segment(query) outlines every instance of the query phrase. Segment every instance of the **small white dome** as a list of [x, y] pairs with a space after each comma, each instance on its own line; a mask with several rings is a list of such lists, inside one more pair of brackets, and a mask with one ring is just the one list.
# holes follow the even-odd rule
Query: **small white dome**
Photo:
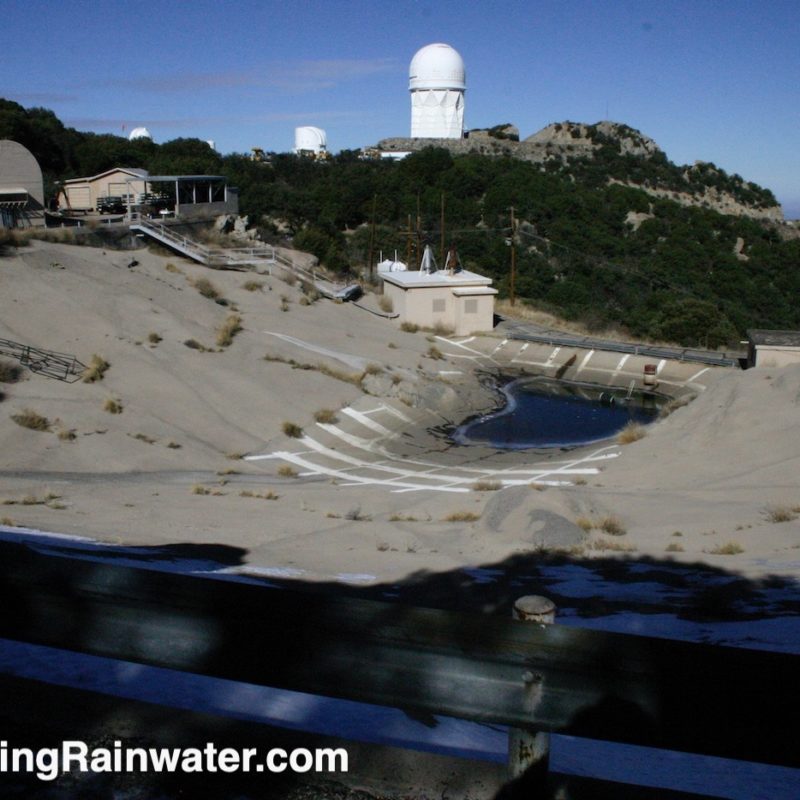
[[129, 137], [129, 141], [132, 141], [136, 139], [147, 139], [152, 140], [152, 136], [146, 127], [136, 127], [130, 132]]
[[465, 65], [459, 53], [449, 45], [442, 43], [434, 43], [421, 48], [412, 59], [409, 72], [409, 89], [465, 89]]

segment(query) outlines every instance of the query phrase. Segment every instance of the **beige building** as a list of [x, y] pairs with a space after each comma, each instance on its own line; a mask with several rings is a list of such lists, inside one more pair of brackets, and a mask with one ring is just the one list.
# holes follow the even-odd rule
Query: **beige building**
[[131, 193], [131, 201], [135, 203], [139, 194], [148, 192], [147, 171], [143, 169], [127, 168], [114, 168], [89, 178], [77, 178], [65, 181], [58, 198], [60, 209], [67, 211], [91, 211], [97, 208], [97, 199], [109, 197], [120, 197], [124, 199]]
[[432, 328], [438, 326], [452, 330], [457, 336], [493, 330], [494, 321], [494, 297], [498, 291], [491, 287], [492, 279], [467, 271], [451, 272], [446, 269], [432, 272], [408, 271], [383, 273], [383, 292], [391, 301], [400, 321]]
[[10, 140], [0, 140], [0, 228], [9, 228], [39, 226], [44, 225], [44, 194], [42, 172], [37, 160], [29, 150], [21, 144]]
[[781, 367], [790, 364], [800, 363], [800, 331], [776, 330], [749, 330], [748, 335], [748, 367], [762, 366], [767, 367]]

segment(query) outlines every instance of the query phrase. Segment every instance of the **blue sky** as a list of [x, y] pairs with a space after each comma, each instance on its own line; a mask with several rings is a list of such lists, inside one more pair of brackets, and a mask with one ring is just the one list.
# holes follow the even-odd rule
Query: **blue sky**
[[0, 0], [0, 95], [25, 105], [50, 107], [67, 124], [82, 130], [120, 133], [145, 124], [159, 143], [183, 135], [215, 140], [220, 152], [247, 152], [253, 145], [280, 152], [292, 149], [296, 125], [316, 125], [327, 130], [329, 149], [357, 148], [409, 132], [408, 64], [418, 48], [437, 40], [453, 45], [467, 65], [466, 127], [483, 127], [513, 121], [525, 138], [553, 121], [595, 122], [607, 118], [633, 126], [654, 139], [677, 164], [707, 160], [775, 191], [789, 217], [800, 217], [800, 7], [798, 0], [552, 0], [499, 3], [395, 0], [391, 2], [250, 2], [161, 0], [155, 3]]

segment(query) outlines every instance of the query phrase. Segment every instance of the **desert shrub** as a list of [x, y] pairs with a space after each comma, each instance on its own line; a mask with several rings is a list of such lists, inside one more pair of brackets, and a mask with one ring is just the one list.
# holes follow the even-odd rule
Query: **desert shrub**
[[390, 313], [394, 311], [393, 301], [391, 297], [385, 295], [381, 295], [378, 301], [378, 304], [381, 310], [387, 313]]
[[21, 379], [23, 370], [21, 366], [8, 361], [0, 360], [0, 383], [15, 383]]
[[419, 325], [411, 322], [406, 321], [406, 322], [401, 323], [400, 328], [403, 332], [415, 333], [419, 331]]
[[297, 470], [290, 466], [286, 465], [281, 465], [277, 471], [277, 475], [281, 477], [297, 477], [298, 475]]
[[625, 445], [642, 439], [646, 434], [646, 430], [644, 426], [638, 423], [630, 422], [617, 434], [617, 442], [621, 445]]
[[207, 348], [196, 340], [191, 338], [184, 341], [184, 345], [189, 348], [196, 350], [200, 352], [208, 352], [208, 348]]
[[103, 379], [105, 372], [110, 368], [110, 364], [97, 354], [93, 354], [90, 361], [89, 365], [84, 372], [82, 376], [83, 382], [90, 383], [96, 382]]
[[624, 526], [618, 517], [611, 515], [601, 519], [596, 525], [599, 529], [608, 534], [615, 536], [621, 536], [626, 534], [627, 532]]
[[666, 548], [666, 552], [684, 552], [684, 548], [681, 544], [677, 543], [670, 543]]
[[114, 398], [107, 398], [104, 404], [104, 411], [113, 414], [121, 414], [123, 410], [122, 402], [118, 399]]
[[148, 341], [152, 344], [156, 344], [160, 343], [163, 339], [157, 332], [150, 332], [148, 335]]
[[480, 514], [470, 511], [457, 511], [444, 516], [443, 521], [450, 522], [473, 522], [480, 519]]
[[44, 416], [31, 409], [23, 409], [22, 411], [11, 415], [11, 419], [17, 424], [25, 428], [36, 431], [50, 431], [50, 421]]
[[282, 425], [282, 430], [285, 435], [291, 438], [301, 438], [303, 435], [303, 430], [301, 426], [289, 421], [284, 421]]
[[440, 360], [444, 358], [442, 352], [434, 345], [432, 345], [427, 352], [428, 357], [434, 360]]
[[208, 299], [216, 300], [221, 298], [221, 292], [212, 282], [205, 278], [198, 278], [193, 281], [193, 285], [202, 296]]
[[471, 487], [473, 491], [496, 491], [502, 489], [502, 483], [498, 481], [488, 480], [478, 480]]
[[588, 517], [583, 516], [576, 519], [575, 524], [585, 532], [591, 531], [595, 526], [594, 522]]
[[216, 342], [219, 347], [225, 347], [230, 346], [235, 336], [243, 329], [241, 324], [242, 320], [241, 316], [237, 314], [231, 314], [226, 319], [224, 323], [218, 328]]
[[708, 552], [713, 555], [736, 555], [744, 552], [744, 548], [737, 542], [732, 541], [722, 545], [718, 545], [709, 551]]
[[182, 270], [179, 268], [172, 262], [165, 263], [165, 270], [172, 273], [180, 274], [184, 274]]
[[62, 441], [73, 441], [76, 439], [77, 435], [74, 429], [61, 428], [57, 434], [58, 439]]
[[262, 291], [264, 286], [264, 282], [253, 280], [249, 280], [243, 284], [242, 288], [250, 292]]
[[772, 523], [778, 523], [790, 521], [796, 519], [797, 513], [795, 509], [785, 506], [770, 506], [765, 511], [765, 515], [768, 521]]
[[338, 420], [335, 411], [330, 409], [320, 409], [314, 413], [315, 422], [327, 424], [335, 424]]

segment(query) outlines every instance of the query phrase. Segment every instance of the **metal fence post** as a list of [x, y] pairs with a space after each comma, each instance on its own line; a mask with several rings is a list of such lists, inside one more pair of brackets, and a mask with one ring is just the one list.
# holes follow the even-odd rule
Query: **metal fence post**
[[[543, 791], [546, 783], [549, 759], [550, 743], [550, 734], [530, 728], [509, 728], [509, 755], [508, 759], [509, 777], [527, 792]], [[542, 596], [529, 595], [518, 598], [512, 609], [512, 617], [517, 620], [543, 625], [551, 624], [555, 622], [556, 606], [552, 601]], [[535, 707], [541, 694], [542, 680], [541, 676], [527, 671], [522, 678], [526, 685], [525, 705], [532, 711]]]

